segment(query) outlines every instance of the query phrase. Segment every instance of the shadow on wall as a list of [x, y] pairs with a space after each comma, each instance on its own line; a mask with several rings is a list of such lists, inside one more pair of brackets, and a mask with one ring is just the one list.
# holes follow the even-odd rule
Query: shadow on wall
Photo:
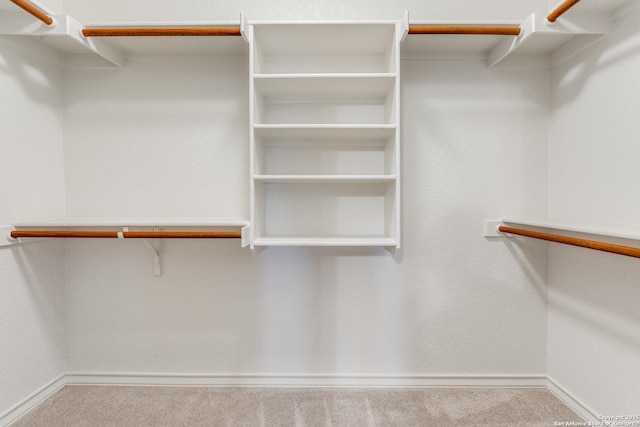
[[408, 365], [404, 353], [407, 337], [403, 322], [407, 315], [403, 293], [398, 287], [399, 257], [381, 248], [268, 248], [255, 254], [255, 284], [259, 289], [259, 295], [256, 299], [256, 323], [260, 326], [258, 350], [263, 371], [275, 374], [315, 374], [331, 376], [349, 374], [369, 374], [380, 372], [397, 371]]
[[[556, 107], [571, 103], [578, 98], [583, 88], [596, 71], [604, 68], [613, 66], [620, 62], [640, 53], [640, 29], [637, 24], [640, 19], [640, 3], [632, 2], [624, 8], [624, 12], [620, 11], [619, 16], [615, 21], [613, 31], [604, 37], [592, 36], [595, 42], [575, 57], [580, 59], [575, 65], [563, 71], [563, 75], [551, 89], [551, 93], [563, 95], [554, 97]], [[563, 62], [555, 67], [564, 68]], [[578, 59], [570, 58], [569, 61], [575, 61]]]
[[608, 339], [614, 338], [625, 346], [631, 347], [640, 353], [640, 312], [637, 298], [630, 297], [638, 294], [638, 277], [640, 277], [640, 260], [634, 258], [600, 252], [587, 249], [558, 246], [552, 249], [552, 260], [562, 257], [562, 261], [550, 261], [549, 286], [554, 295], [550, 300], [550, 306], [581, 323]]
[[[547, 298], [547, 275], [546, 270], [547, 266], [546, 262], [540, 262], [541, 259], [546, 259], [547, 243], [536, 241], [534, 239], [515, 237], [505, 237], [504, 242], [511, 253], [514, 261], [521, 267], [524, 274], [528, 279], [528, 282], [535, 285], [536, 292], [546, 300]], [[495, 244], [501, 242], [491, 242]]]
[[31, 298], [37, 308], [33, 312], [42, 318], [40, 324], [46, 327], [50, 335], [62, 335], [64, 320], [64, 292], [63, 288], [64, 282], [64, 242], [40, 242], [39, 243], [13, 246], [3, 249], [12, 252], [23, 279], [23, 283], [27, 285]]
[[[0, 73], [9, 75], [23, 88], [24, 92], [29, 98], [35, 102], [55, 107], [59, 107], [59, 100], [54, 98], [50, 94], [55, 92], [56, 86], [56, 82], [51, 82], [51, 69], [61, 69], [58, 65], [39, 58], [31, 54], [28, 49], [23, 47], [24, 39], [18, 36], [4, 36], [0, 38]], [[59, 84], [62, 84], [62, 74], [60, 74], [60, 79]]]

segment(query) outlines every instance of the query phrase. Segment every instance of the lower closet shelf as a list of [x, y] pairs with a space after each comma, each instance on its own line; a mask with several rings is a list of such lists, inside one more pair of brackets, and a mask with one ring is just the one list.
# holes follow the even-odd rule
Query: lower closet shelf
[[68, 217], [64, 218], [42, 219], [15, 221], [12, 225], [17, 228], [34, 228], [55, 227], [72, 228], [95, 227], [243, 227], [249, 225], [249, 221], [247, 219], [235, 217]]
[[397, 240], [392, 238], [378, 237], [352, 236], [338, 237], [312, 236], [268, 236], [257, 238], [254, 242], [254, 246], [353, 246], [393, 247], [397, 246]]

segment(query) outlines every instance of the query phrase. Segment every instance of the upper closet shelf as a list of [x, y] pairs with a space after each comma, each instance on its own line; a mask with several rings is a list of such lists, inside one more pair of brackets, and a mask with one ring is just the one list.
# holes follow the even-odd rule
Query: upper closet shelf
[[573, 14], [567, 18], [559, 18], [553, 23], [549, 22], [545, 16], [534, 14], [530, 15], [520, 26], [521, 32], [517, 37], [503, 39], [491, 49], [488, 55], [488, 66], [493, 67], [510, 57], [521, 57], [521, 55], [548, 55], [551, 63], [555, 63], [582, 50], [612, 30], [612, 19], [609, 13], [593, 13], [591, 14]]
[[406, 57], [422, 57], [427, 56], [434, 59], [469, 58], [486, 59], [489, 67], [500, 65], [523, 67], [555, 64], [580, 51], [611, 31], [612, 25], [611, 11], [624, 5], [624, 0], [613, 0], [596, 8], [581, 4], [566, 15], [564, 14], [581, 0], [566, 0], [546, 14], [532, 14], [522, 22], [492, 23], [477, 22], [457, 23], [432, 21], [420, 22], [413, 21], [409, 29], [409, 36], [402, 46], [402, 54]]
[[67, 15], [55, 15], [33, 0], [12, 0], [14, 4], [24, 10], [21, 14], [15, 6], [0, 7], [0, 36], [11, 37], [28, 49], [35, 50], [39, 54], [48, 54], [47, 50], [42, 50], [41, 45], [63, 54], [63, 61], [65, 65], [73, 67], [99, 67], [107, 65], [123, 66], [127, 54], [147, 53], [156, 54], [210, 54], [247, 53], [247, 47], [241, 35], [244, 22], [243, 16], [240, 17], [240, 24], [227, 22], [181, 22], [98, 24], [85, 26]]
[[34, 38], [48, 47], [63, 53], [74, 54], [92, 54], [103, 60], [102, 63], [120, 66], [124, 64], [124, 54], [103, 40], [86, 38], [82, 33], [83, 25], [69, 16], [63, 15], [49, 15], [53, 20], [52, 24], [48, 25], [27, 14], [10, 12], [0, 12], [0, 36], [11, 36], [23, 39], [28, 37], [32, 39]]
[[[297, 22], [282, 22], [246, 21], [242, 14], [238, 22], [103, 23], [84, 26], [68, 16], [51, 14], [37, 5], [53, 23], [49, 24], [27, 14], [0, 7], [0, 36], [34, 36], [43, 43], [65, 53], [65, 63], [69, 66], [100, 66], [106, 63], [121, 66], [127, 54], [212, 54], [247, 53], [248, 27], [254, 24], [258, 43], [254, 48], [254, 75], [264, 75], [324, 73], [354, 73], [391, 74], [395, 72], [393, 47], [387, 42], [395, 29], [395, 21], [359, 22]], [[513, 66], [546, 65], [556, 63], [586, 47], [611, 30], [612, 24], [611, 11], [624, 5], [626, 0], [613, 0], [597, 3], [597, 7], [572, 0], [565, 0], [548, 14], [532, 14], [522, 22], [468, 22], [412, 21], [410, 26], [407, 13], [404, 18], [410, 34], [402, 43], [402, 56], [426, 56], [444, 59], [463, 56], [486, 59], [490, 67], [500, 65]], [[32, 0], [15, 0], [14, 3], [35, 4]], [[79, 53], [91, 53], [95, 55], [75, 55]]]

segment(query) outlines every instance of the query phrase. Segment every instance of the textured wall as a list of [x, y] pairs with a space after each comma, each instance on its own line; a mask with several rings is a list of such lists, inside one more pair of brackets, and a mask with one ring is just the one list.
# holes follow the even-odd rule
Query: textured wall
[[[615, 31], [590, 49], [555, 68], [552, 73], [552, 111], [550, 125], [549, 162], [549, 211], [552, 216], [587, 221], [637, 224], [640, 214], [638, 168], [640, 156], [638, 111], [640, 107], [640, 87], [637, 76], [640, 59], [639, 4], [632, 1], [629, 6], [619, 13]], [[556, 381], [600, 414], [607, 415], [637, 413], [640, 400], [640, 318], [638, 291], [639, 263], [635, 259], [552, 245], [549, 254], [549, 323], [548, 374]]]
[[[61, 69], [23, 51], [5, 40], [0, 39], [0, 148], [2, 152], [2, 165], [0, 169], [0, 225], [7, 225], [16, 219], [38, 216], [62, 216], [65, 210], [62, 129], [62, 98], [63, 76]], [[64, 359], [63, 301], [64, 291], [64, 244], [50, 243], [0, 248], [0, 397], [0, 414], [4, 413], [24, 398], [62, 374], [65, 370]]]
[[491, 21], [510, 20], [520, 21], [533, 12], [546, 12], [548, 0], [488, 0], [480, 2], [471, 0], [426, 1], [414, 0], [400, 0], [391, 2], [384, 0], [356, 0], [347, 2], [335, 0], [316, 2], [289, 0], [283, 1], [228, 0], [214, 1], [198, 0], [190, 1], [187, 8], [184, 2], [149, 0], [132, 2], [124, 0], [113, 0], [108, 2], [79, 0], [64, 0], [65, 13], [74, 16], [82, 22], [119, 21], [200, 21], [238, 20], [240, 13], [244, 12], [247, 18], [253, 20], [329, 20], [400, 19], [403, 13], [408, 10], [414, 19], [429, 20], [487, 20]]
[[[394, 256], [381, 249], [299, 249], [271, 248], [252, 254], [234, 242], [163, 242], [164, 277], [152, 277], [150, 256], [140, 242], [74, 242], [69, 245], [68, 282], [69, 370], [95, 372], [267, 374], [544, 374], [546, 331], [545, 246], [534, 242], [518, 248], [482, 238], [482, 220], [508, 214], [546, 214], [546, 126], [548, 102], [548, 72], [491, 71], [481, 61], [455, 62], [404, 61], [403, 66], [403, 250]], [[66, 162], [67, 202], [70, 215], [246, 215], [248, 165], [247, 58], [144, 57], [133, 58], [124, 70], [68, 72], [66, 83]]]

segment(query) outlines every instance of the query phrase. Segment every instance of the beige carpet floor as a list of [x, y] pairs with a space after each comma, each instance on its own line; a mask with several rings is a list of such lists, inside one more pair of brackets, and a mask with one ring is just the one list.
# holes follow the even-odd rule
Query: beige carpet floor
[[428, 426], [448, 427], [453, 426], [553, 426], [555, 421], [584, 421], [579, 416], [548, 391], [544, 389], [477, 388], [473, 389], [381, 388], [223, 388], [201, 387], [66, 386], [14, 423], [11, 427], [42, 426], [50, 427], [103, 426], [123, 427], [206, 426], [305, 426], [397, 426], [401, 427]]

